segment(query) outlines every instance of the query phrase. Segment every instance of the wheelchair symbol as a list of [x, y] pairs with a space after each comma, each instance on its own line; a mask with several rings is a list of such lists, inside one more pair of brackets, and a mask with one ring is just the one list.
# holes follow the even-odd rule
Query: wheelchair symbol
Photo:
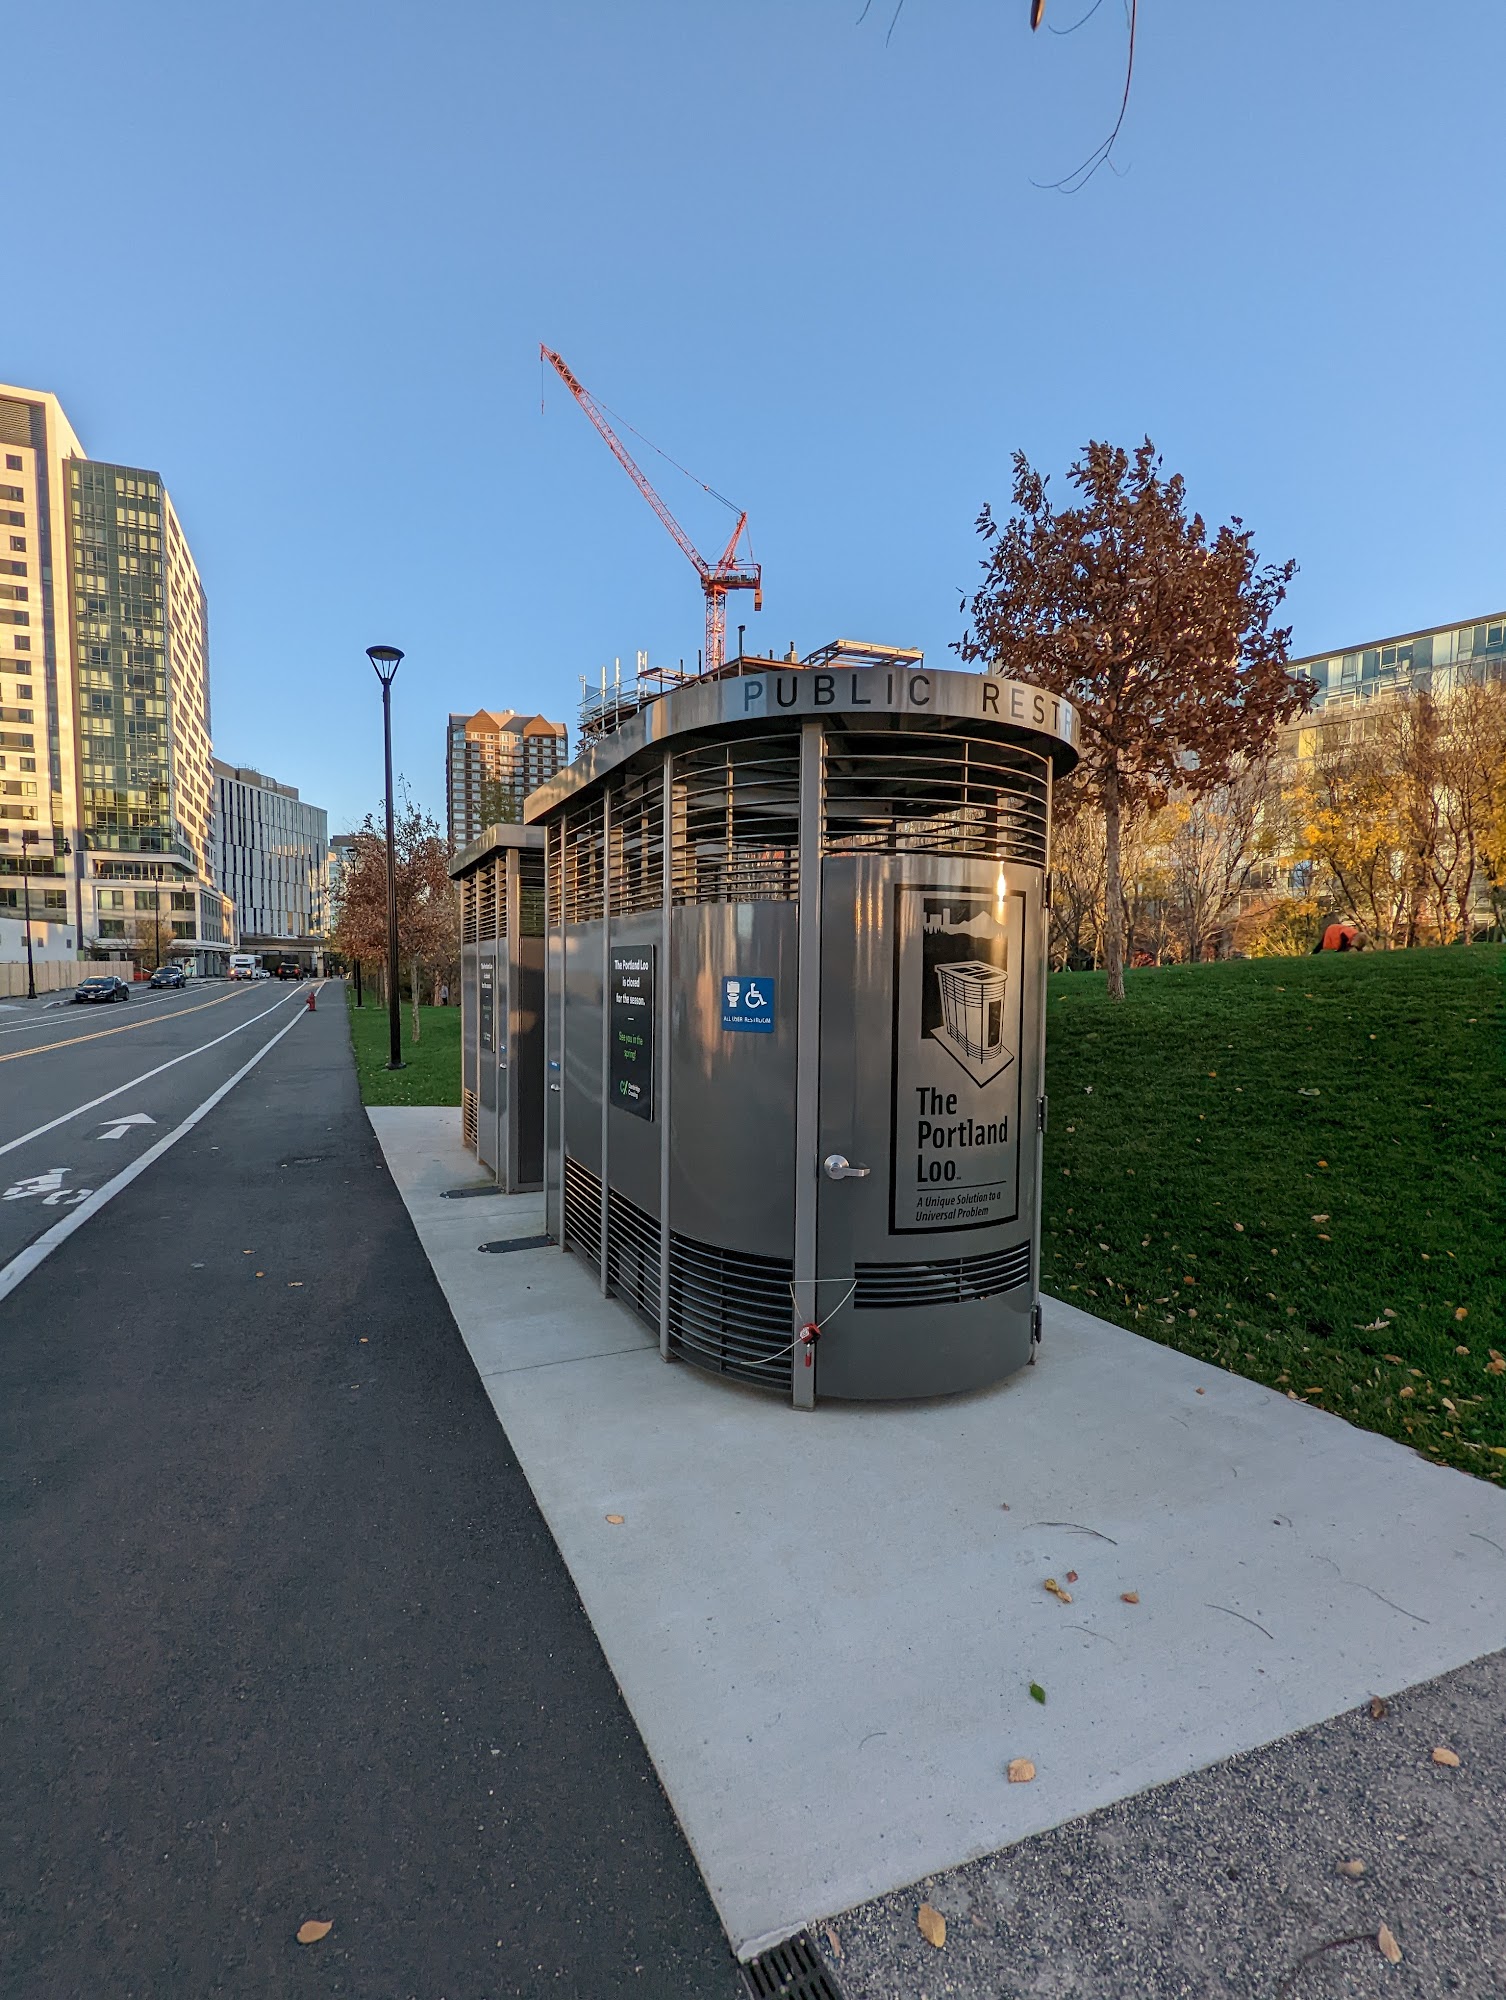
[[747, 985], [743, 1003], [744, 1010], [750, 1012], [763, 1008], [768, 1004], [760, 986], [751, 980]]

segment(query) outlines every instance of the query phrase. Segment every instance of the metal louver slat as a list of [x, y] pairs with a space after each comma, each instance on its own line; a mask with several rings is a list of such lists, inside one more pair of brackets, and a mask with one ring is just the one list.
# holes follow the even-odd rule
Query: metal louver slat
[[763, 1387], [788, 1392], [792, 1369], [792, 1265], [786, 1261], [733, 1253], [672, 1232], [670, 1240], [669, 1351], [701, 1367]]
[[967, 1302], [995, 1296], [1029, 1283], [1032, 1251], [1027, 1242], [1011, 1250], [935, 1262], [882, 1264], [860, 1263], [854, 1267], [855, 1287], [853, 1302], [855, 1309], [869, 1310]]

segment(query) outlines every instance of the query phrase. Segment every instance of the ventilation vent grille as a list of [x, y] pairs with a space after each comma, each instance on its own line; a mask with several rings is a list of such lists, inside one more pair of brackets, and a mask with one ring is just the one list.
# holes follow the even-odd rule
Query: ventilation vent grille
[[794, 900], [798, 894], [799, 736], [787, 735], [742, 737], [677, 756], [673, 768], [673, 899], [677, 905]]
[[473, 1091], [462, 1088], [462, 1120], [463, 1142], [468, 1149], [474, 1152], [477, 1144], [477, 1098]]
[[568, 1156], [565, 1160], [563, 1200], [565, 1249], [581, 1252], [591, 1263], [598, 1263], [600, 1255], [600, 1207], [601, 1183], [597, 1176]]
[[604, 912], [604, 853], [602, 800], [598, 797], [594, 802], [565, 816], [562, 828], [562, 894], [564, 923], [571, 925], [600, 919]]
[[660, 1228], [657, 1221], [609, 1186], [607, 1275], [610, 1288], [657, 1330], [659, 1318], [660, 1280]]
[[463, 878], [460, 883], [462, 928], [462, 943], [468, 944], [477, 942], [478, 896], [476, 876], [472, 874]]
[[863, 1310], [895, 1309], [977, 1301], [1029, 1284], [1032, 1248], [1028, 1242], [1007, 1250], [936, 1262], [896, 1263], [856, 1263], [853, 1307]]
[[661, 774], [654, 772], [634, 783], [628, 782], [612, 795], [611, 835], [610, 904], [613, 915], [652, 911], [663, 907], [663, 788]]
[[791, 1262], [736, 1253], [670, 1233], [669, 1345], [671, 1353], [707, 1370], [788, 1394], [792, 1379], [793, 1306], [791, 1292]]
[[871, 729], [828, 730], [824, 738], [823, 838], [826, 853], [934, 853], [1046, 866], [1047, 760], [1030, 751], [951, 730], [893, 732], [876, 726]]

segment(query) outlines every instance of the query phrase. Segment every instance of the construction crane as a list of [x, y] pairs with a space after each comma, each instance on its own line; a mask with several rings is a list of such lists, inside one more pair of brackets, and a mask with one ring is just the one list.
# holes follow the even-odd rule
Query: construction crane
[[705, 635], [702, 670], [713, 675], [723, 667], [726, 648], [726, 597], [731, 590], [753, 590], [755, 612], [762, 609], [761, 570], [759, 563], [740, 557], [737, 550], [747, 528], [747, 512], [738, 512], [736, 526], [715, 564], [703, 557], [619, 438], [600, 407], [580, 383], [561, 356], [541, 343], [539, 352], [559, 376], [697, 572], [705, 598]]

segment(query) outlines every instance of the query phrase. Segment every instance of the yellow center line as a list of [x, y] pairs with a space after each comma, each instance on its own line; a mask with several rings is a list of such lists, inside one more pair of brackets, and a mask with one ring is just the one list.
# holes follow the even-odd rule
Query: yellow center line
[[0, 1064], [125, 1032], [166, 1021], [222, 1004], [242, 996], [238, 994], [226, 994], [215, 999], [169, 1013], [155, 1014], [109, 1029], [104, 1029], [27, 1049], [0, 1054]]

